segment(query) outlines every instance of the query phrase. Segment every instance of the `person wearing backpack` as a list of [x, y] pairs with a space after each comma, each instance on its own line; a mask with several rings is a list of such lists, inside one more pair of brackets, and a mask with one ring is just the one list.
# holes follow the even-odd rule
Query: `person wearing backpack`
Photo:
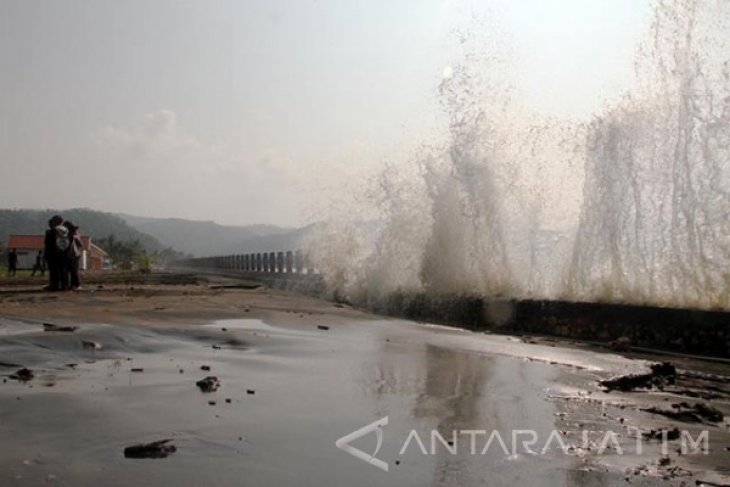
[[69, 289], [68, 258], [68, 254], [71, 244], [71, 240], [70, 233], [66, 225], [63, 222], [54, 228], [55, 236], [55, 243], [57, 251], [57, 261], [59, 276], [59, 290], [65, 290]]
[[68, 288], [72, 290], [76, 290], [80, 288], [79, 272], [79, 264], [83, 251], [83, 245], [78, 230], [80, 228], [69, 221], [65, 221], [64, 226], [68, 229], [70, 243], [66, 253], [65, 262], [68, 275]]
[[49, 274], [49, 285], [44, 289], [52, 291], [62, 290], [66, 288], [67, 277], [65, 269], [65, 253], [69, 246], [68, 231], [63, 225], [64, 219], [59, 215], [54, 215], [48, 222], [49, 228], [45, 231], [44, 246], [44, 253], [48, 264]]

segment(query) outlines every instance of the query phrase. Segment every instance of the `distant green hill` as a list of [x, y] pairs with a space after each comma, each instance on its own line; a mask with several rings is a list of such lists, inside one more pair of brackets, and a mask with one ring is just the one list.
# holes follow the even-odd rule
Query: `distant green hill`
[[258, 224], [241, 226], [223, 225], [210, 221], [199, 221], [174, 218], [153, 218], [119, 214], [119, 216], [136, 229], [155, 238], [164, 245], [185, 253], [200, 256], [228, 254], [239, 252], [244, 244], [250, 240], [271, 237], [284, 236], [293, 230], [271, 225]]
[[97, 240], [113, 235], [117, 241], [127, 242], [137, 240], [147, 251], [156, 251], [163, 250], [164, 246], [155, 238], [130, 226], [121, 218], [113, 214], [87, 209], [50, 210], [0, 209], [0, 243], [5, 244], [10, 234], [43, 234], [47, 226], [47, 222], [54, 214], [59, 214], [80, 227], [81, 234], [88, 235]]

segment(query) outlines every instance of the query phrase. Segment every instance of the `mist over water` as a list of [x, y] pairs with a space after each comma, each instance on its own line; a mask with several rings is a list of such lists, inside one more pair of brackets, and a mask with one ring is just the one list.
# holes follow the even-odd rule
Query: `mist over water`
[[656, 1], [653, 22], [644, 42], [637, 47], [635, 88], [585, 122], [552, 119], [524, 107], [510, 79], [509, 54], [462, 33], [467, 55], [451, 68], [439, 88], [439, 98], [448, 117], [448, 141], [444, 147], [426, 147], [411, 163], [389, 166], [376, 179], [366, 203], [377, 207], [377, 223], [361, 224], [363, 212], [355, 211], [329, 225], [314, 239], [310, 249], [332, 292], [361, 303], [373, 303], [396, 291], [469, 294], [497, 297], [614, 301], [686, 307], [730, 307], [730, 63], [729, 59], [730, 3], [693, 0]]

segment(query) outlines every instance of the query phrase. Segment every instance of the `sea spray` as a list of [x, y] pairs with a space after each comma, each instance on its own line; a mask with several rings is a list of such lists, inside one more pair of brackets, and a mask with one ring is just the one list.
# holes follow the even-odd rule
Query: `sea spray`
[[620, 103], [596, 117], [588, 130], [584, 200], [570, 272], [569, 295], [581, 300], [603, 300], [691, 307], [730, 307], [728, 271], [730, 262], [730, 86], [726, 46], [722, 41], [727, 35], [728, 3], [678, 0], [658, 3], [650, 38], [641, 48], [637, 61], [638, 87]]
[[356, 214], [331, 221], [313, 240], [310, 249], [332, 294], [365, 304], [376, 305], [395, 293], [451, 294], [493, 297], [613, 301], [696, 307], [730, 307], [728, 269], [730, 255], [730, 80], [723, 42], [730, 5], [696, 0], [657, 1], [651, 31], [637, 53], [637, 87], [585, 123], [546, 118], [523, 106], [509, 78], [509, 62], [490, 45], [472, 47], [461, 63], [455, 63], [439, 87], [439, 96], [448, 119], [446, 146], [427, 149], [406, 164], [391, 164], [375, 179], [368, 194], [380, 217], [365, 225]]

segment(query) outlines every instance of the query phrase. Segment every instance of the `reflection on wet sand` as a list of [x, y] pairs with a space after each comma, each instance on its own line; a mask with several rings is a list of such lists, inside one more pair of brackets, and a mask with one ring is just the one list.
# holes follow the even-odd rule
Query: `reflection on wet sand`
[[[392, 457], [403, 463], [394, 471], [399, 475], [414, 467], [431, 471], [422, 485], [511, 485], [514, 481], [528, 486], [533, 479], [540, 481], [534, 485], [570, 485], [563, 472], [575, 465], [575, 459], [552, 451], [547, 454], [551, 459], [527, 458], [524, 453], [507, 454], [495, 443], [482, 453], [489, 434], [497, 430], [511, 450], [511, 430], [533, 429], [544, 441], [555, 427], [555, 407], [545, 400], [548, 387], [559, 373], [548, 365], [470, 351], [434, 344], [431, 340], [409, 334], [401, 339], [382, 340], [375, 356], [368, 359], [362, 367], [361, 386], [376, 402], [374, 418], [390, 414], [391, 422], [389, 428], [398, 428]], [[411, 442], [403, 455], [398, 455], [411, 429], [416, 431], [426, 450], [425, 456], [417, 443]], [[390, 396], [396, 396], [409, 405], [406, 411], [388, 410]], [[437, 438], [432, 438], [432, 430], [438, 432], [445, 441], [454, 443], [445, 445]], [[475, 430], [487, 433], [475, 435], [473, 451], [471, 435], [462, 433]]]
[[[428, 344], [423, 355], [423, 368], [426, 372], [422, 391], [417, 398], [413, 410], [414, 417], [421, 419], [428, 419], [435, 423], [435, 428], [445, 438], [453, 438], [452, 431], [488, 429], [488, 419], [482, 415], [483, 411], [480, 407], [491, 370], [492, 361], [488, 357], [457, 351]], [[432, 485], [464, 485], [477, 484], [480, 479], [471, 477], [475, 472], [466, 466], [476, 458], [469, 458], [470, 452], [464, 448], [456, 455], [451, 454], [444, 448], [439, 448], [437, 454], [433, 477]], [[461, 441], [457, 436], [456, 441]]]

